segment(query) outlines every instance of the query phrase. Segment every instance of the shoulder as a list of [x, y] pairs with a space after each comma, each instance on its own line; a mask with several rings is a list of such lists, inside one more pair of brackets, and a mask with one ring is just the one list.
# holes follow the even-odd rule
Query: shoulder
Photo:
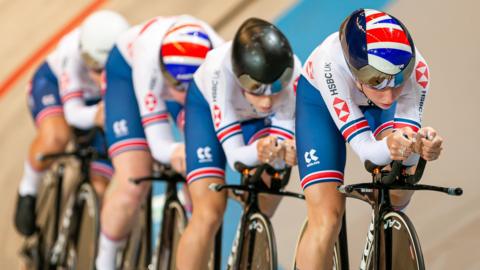
[[418, 49], [416, 49], [416, 60], [414, 69], [412, 73], [412, 79], [414, 79], [417, 86], [423, 89], [425, 89], [429, 87], [430, 79], [430, 73], [427, 61], [425, 59], [422, 55]]
[[338, 36], [338, 32], [336, 32], [327, 37], [317, 48], [315, 48], [306, 61], [303, 67], [302, 74], [310, 84], [323, 94], [334, 95], [348, 96], [350, 91], [354, 84], [354, 79], [345, 61]]

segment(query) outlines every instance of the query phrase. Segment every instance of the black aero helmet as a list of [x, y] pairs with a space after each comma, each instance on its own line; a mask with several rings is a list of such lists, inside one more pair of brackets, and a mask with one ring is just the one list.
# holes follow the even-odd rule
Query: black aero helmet
[[288, 83], [291, 79], [293, 72], [294, 61], [292, 49], [287, 39], [279, 29], [269, 22], [256, 18], [250, 18], [243, 23], [237, 31], [233, 40], [232, 51], [232, 64], [233, 70], [242, 88], [251, 93], [257, 95], [266, 95], [275, 94], [282, 90]]

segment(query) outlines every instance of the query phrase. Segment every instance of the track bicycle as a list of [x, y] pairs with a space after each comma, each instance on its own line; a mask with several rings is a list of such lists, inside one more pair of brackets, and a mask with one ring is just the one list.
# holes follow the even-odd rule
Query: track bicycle
[[[28, 257], [30, 262], [27, 266], [31, 269], [93, 269], [97, 250], [97, 240], [99, 232], [99, 208], [97, 195], [90, 181], [90, 165], [93, 160], [106, 157], [101, 155], [90, 145], [100, 129], [95, 128], [77, 137], [74, 141], [74, 150], [61, 153], [41, 155], [37, 158], [42, 161], [55, 160], [54, 164], [45, 178], [40, 191], [36, 208], [37, 216], [37, 230], [33, 241], [27, 241], [22, 250], [22, 254]], [[80, 163], [79, 173], [76, 177], [72, 191], [68, 196], [64, 205], [63, 195], [65, 171], [71, 161], [67, 158], [73, 158]]]
[[142, 216], [140, 224], [137, 224], [131, 234], [127, 243], [123, 256], [122, 264], [120, 269], [147, 269], [176, 270], [176, 252], [180, 238], [187, 225], [187, 217], [186, 212], [178, 196], [177, 183], [185, 183], [185, 178], [176, 172], [169, 166], [160, 164], [152, 176], [132, 179], [130, 181], [135, 184], [152, 181], [162, 181], [167, 183], [165, 194], [165, 200], [162, 213], [162, 220], [160, 226], [160, 230], [157, 236], [156, 246], [153, 252], [151, 250], [152, 199], [151, 190], [142, 209]]
[[[269, 218], [260, 211], [259, 206], [259, 193], [275, 195], [286, 196], [303, 199], [303, 195], [281, 190], [288, 182], [290, 175], [290, 168], [280, 170], [276, 170], [266, 163], [259, 166], [249, 167], [239, 162], [235, 163], [235, 169], [241, 173], [241, 185], [212, 184], [208, 187], [217, 192], [224, 189], [231, 190], [240, 197], [246, 192], [246, 200], [242, 203], [243, 207], [243, 211], [237, 231], [236, 238], [232, 247], [232, 251], [228, 262], [227, 269], [237, 270], [238, 269], [260, 269], [264, 270], [273, 269], [277, 270], [277, 255], [274, 231]], [[273, 177], [270, 188], [264, 183], [261, 176], [265, 172]]]
[[406, 169], [400, 161], [394, 161], [391, 165], [391, 170], [385, 170], [383, 166], [378, 166], [366, 160], [365, 167], [372, 175], [372, 182], [340, 186], [337, 190], [349, 197], [359, 199], [371, 205], [372, 209], [372, 217], [367, 236], [365, 247], [362, 256], [360, 266], [361, 270], [383, 269], [388, 270], [425, 270], [425, 264], [419, 238], [411, 221], [405, 213], [394, 208], [391, 203], [390, 191], [395, 190], [426, 190], [440, 192], [450, 195], [457, 196], [462, 195], [463, 191], [461, 188], [449, 188], [429, 185], [417, 184], [421, 178], [426, 164], [425, 160], [421, 158], [413, 175], [406, 174]]

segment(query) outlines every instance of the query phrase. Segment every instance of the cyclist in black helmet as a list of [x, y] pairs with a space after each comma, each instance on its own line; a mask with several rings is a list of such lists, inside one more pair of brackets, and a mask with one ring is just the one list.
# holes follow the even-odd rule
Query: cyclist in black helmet
[[[221, 223], [226, 204], [227, 194], [223, 192], [212, 192], [207, 187], [213, 183], [224, 183], [226, 161], [232, 167], [238, 161], [250, 166], [262, 163], [269, 163], [277, 167], [296, 164], [294, 137], [295, 84], [300, 72], [301, 64], [293, 52], [287, 39], [278, 28], [266, 21], [251, 17], [241, 25], [233, 40], [209, 52], [205, 61], [196, 72], [187, 94], [185, 135], [186, 139], [187, 167], [187, 179], [193, 202], [193, 214], [179, 245], [177, 266], [181, 269], [206, 269], [209, 249], [213, 244], [214, 236]], [[261, 195], [261, 210], [269, 216], [273, 215], [279, 199]], [[270, 179], [265, 178], [267, 185]]]

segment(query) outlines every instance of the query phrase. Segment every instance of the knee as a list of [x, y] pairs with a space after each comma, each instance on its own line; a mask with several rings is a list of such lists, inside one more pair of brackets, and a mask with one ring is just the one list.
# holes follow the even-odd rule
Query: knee
[[209, 204], [208, 206], [206, 205], [199, 206], [195, 205], [193, 209], [192, 218], [192, 223], [196, 226], [201, 227], [205, 233], [209, 233], [209, 234], [214, 232], [219, 228], [222, 223], [225, 210], [225, 204]]
[[54, 130], [50, 130], [49, 132], [45, 132], [41, 134], [41, 139], [43, 144], [52, 149], [57, 149], [60, 151], [64, 149], [68, 143], [70, 138], [70, 129], [66, 126], [62, 126], [58, 125], [60, 126]]
[[311, 231], [314, 237], [319, 240], [323, 241], [328, 240], [334, 241], [339, 233], [341, 228], [342, 223], [343, 211], [335, 209], [329, 210], [323, 209], [314, 214], [311, 219], [309, 215], [309, 228], [311, 225]]
[[123, 209], [138, 209], [145, 198], [148, 191], [151, 185], [143, 184], [138, 186], [128, 183], [119, 185], [117, 190], [113, 193], [111, 198], [109, 198], [110, 201], [114, 201], [121, 205]]

